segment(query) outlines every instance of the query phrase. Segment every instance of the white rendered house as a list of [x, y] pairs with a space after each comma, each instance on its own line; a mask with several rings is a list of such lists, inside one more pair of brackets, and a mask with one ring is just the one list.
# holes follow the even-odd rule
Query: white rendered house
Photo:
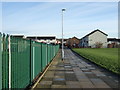
[[92, 32], [88, 34], [82, 38], [81, 37], [80, 43], [80, 47], [88, 47], [95, 48], [96, 47], [96, 43], [102, 43], [102, 48], [107, 48], [107, 37], [108, 35], [101, 31], [97, 29], [98, 30], [95, 30]]

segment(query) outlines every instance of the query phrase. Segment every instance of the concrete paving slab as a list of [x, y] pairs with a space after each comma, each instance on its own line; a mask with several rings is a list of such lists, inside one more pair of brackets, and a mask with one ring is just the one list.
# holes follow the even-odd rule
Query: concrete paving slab
[[45, 81], [52, 81], [53, 79], [54, 78], [47, 77], [43, 77], [42, 80]]
[[55, 85], [65, 85], [66, 84], [65, 81], [61, 80], [54, 80], [52, 84]]
[[[69, 88], [65, 85], [52, 85], [51, 88], [63, 88], [62, 90], [66, 89], [65, 88]], [[55, 89], [55, 90], [56, 90], [57, 89]]]
[[104, 81], [98, 78], [89, 79], [93, 82], [91, 83], [94, 83], [95, 87], [98, 88], [110, 88]]
[[39, 82], [40, 85], [52, 85], [52, 81], [45, 81], [41, 80], [43, 81]]
[[80, 83], [76, 81], [66, 81], [66, 84], [68, 88], [81, 88]]
[[77, 79], [75, 74], [74, 73], [70, 74], [72, 73], [65, 73], [65, 80], [68, 81], [78, 81], [78, 79]]
[[80, 86], [83, 88], [97, 88], [90, 82], [80, 82]]
[[40, 88], [51, 88], [51, 85], [40, 85], [38, 84], [35, 89]]

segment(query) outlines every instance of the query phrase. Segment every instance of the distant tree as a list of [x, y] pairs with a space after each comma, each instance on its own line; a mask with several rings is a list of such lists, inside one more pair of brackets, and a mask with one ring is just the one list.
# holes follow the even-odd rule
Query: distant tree
[[96, 48], [102, 48], [103, 44], [104, 43], [98, 42], [96, 42], [95, 45]]

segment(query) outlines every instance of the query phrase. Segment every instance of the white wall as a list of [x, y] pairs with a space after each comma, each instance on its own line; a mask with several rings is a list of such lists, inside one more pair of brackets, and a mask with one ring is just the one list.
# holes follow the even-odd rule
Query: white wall
[[93, 49], [95, 47], [95, 43], [98, 42], [104, 43], [103, 44], [103, 48], [107, 48], [107, 36], [102, 33], [98, 31], [96, 31], [96, 32], [88, 36], [89, 38], [88, 37], [89, 41], [88, 39], [89, 43], [89, 47], [90, 45]]
[[88, 42], [87, 44], [88, 38], [89, 37], [86, 37], [82, 39], [82, 46], [87, 47], [88, 47]]

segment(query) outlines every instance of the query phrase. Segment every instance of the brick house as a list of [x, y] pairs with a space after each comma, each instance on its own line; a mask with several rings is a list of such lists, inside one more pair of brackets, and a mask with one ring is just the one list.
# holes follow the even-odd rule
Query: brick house
[[113, 38], [109, 38], [107, 39], [108, 43], [108, 48], [120, 48], [120, 39]]
[[69, 38], [66, 42], [66, 46], [68, 46], [70, 48], [78, 48], [80, 46], [78, 46], [80, 42], [80, 41], [77, 37], [73, 36], [75, 37]]

